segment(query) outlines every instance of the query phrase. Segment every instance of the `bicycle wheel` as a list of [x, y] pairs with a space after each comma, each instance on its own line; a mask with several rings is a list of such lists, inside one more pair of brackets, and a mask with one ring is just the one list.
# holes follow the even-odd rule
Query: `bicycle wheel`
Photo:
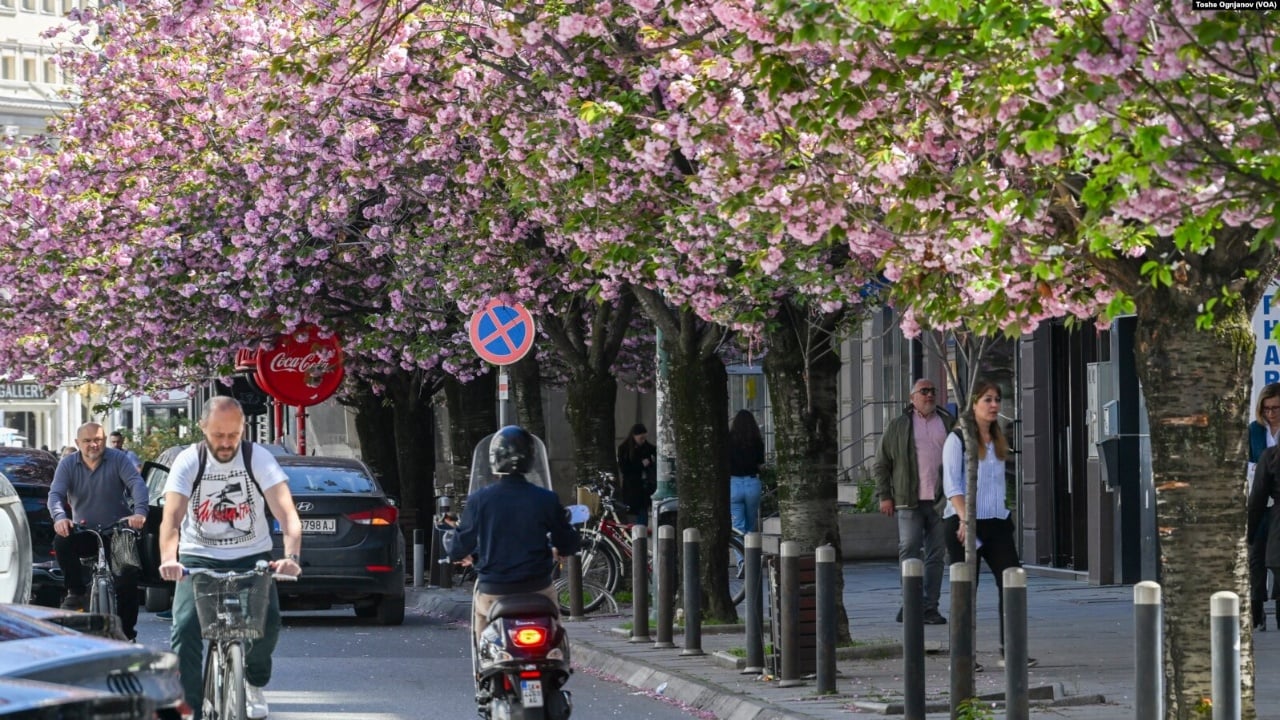
[[[620, 576], [621, 565], [608, 540], [595, 533], [583, 532], [579, 556], [582, 569], [582, 596], [584, 612], [590, 612], [598, 608], [605, 601], [605, 596], [616, 591]], [[569, 613], [569, 600], [567, 577], [563, 583], [557, 583], [559, 600], [562, 612]]]
[[110, 577], [103, 576], [94, 578], [89, 600], [89, 613], [113, 615], [117, 614], [114, 584]]
[[729, 576], [728, 581], [729, 594], [735, 607], [745, 599], [745, 570], [743, 538], [735, 533], [729, 538], [728, 571]]
[[202, 714], [205, 720], [225, 720], [222, 687], [224, 681], [223, 668], [223, 656], [216, 641], [211, 641], [207, 649], [204, 667], [204, 680], [202, 706], [203, 710]]
[[226, 656], [223, 668], [223, 680], [222, 684], [224, 716], [219, 720], [247, 720], [246, 692], [244, 674], [244, 647], [236, 641], [227, 645], [225, 649]]

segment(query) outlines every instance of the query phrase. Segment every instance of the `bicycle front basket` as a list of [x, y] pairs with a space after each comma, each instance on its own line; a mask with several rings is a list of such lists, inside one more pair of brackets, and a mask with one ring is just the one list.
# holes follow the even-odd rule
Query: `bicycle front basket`
[[203, 638], [220, 638], [257, 639], [263, 637], [272, 581], [270, 574], [258, 574], [228, 577], [201, 573], [191, 575], [197, 612]]

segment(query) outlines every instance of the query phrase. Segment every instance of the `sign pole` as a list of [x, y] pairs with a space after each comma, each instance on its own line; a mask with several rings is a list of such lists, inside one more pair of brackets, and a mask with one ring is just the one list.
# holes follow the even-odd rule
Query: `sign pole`
[[306, 426], [306, 409], [304, 405], [297, 408], [297, 426], [298, 430], [297, 449], [299, 455], [306, 455], [306, 438], [305, 434]]
[[498, 390], [499, 428], [506, 427], [509, 423], [509, 375], [504, 365], [498, 371]]

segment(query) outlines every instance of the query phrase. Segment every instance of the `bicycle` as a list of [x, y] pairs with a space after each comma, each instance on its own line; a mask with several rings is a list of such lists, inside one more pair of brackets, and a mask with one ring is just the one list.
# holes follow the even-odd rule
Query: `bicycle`
[[223, 571], [201, 568], [185, 568], [182, 574], [190, 576], [202, 637], [209, 641], [204, 668], [203, 717], [209, 720], [247, 720], [247, 706], [245, 672], [245, 641], [259, 639], [264, 635], [272, 580], [296, 580], [295, 576], [272, 573], [266, 561], [259, 561], [254, 569], [246, 571]]
[[126, 532], [138, 535], [137, 531], [127, 525], [127, 519], [121, 519], [108, 526], [96, 528], [91, 528], [83, 523], [72, 524], [72, 534], [86, 533], [93, 535], [97, 543], [97, 554], [91, 566], [91, 580], [89, 588], [87, 611], [93, 614], [118, 615], [118, 601], [115, 586], [115, 576], [108, 560], [107, 549], [107, 541], [104, 536], [110, 537], [117, 533]]
[[[631, 537], [634, 524], [625, 521], [619, 513], [611, 476], [602, 472], [597, 481], [581, 486], [599, 495], [600, 507], [595, 522], [580, 529], [581, 543], [580, 557], [583, 577], [583, 611], [588, 612], [596, 609], [618, 589], [621, 578], [629, 572], [633, 555]], [[731, 599], [735, 606], [741, 603], [745, 596], [742, 536], [734, 529], [729, 541], [729, 587]], [[567, 586], [560, 589], [561, 610], [568, 611]]]

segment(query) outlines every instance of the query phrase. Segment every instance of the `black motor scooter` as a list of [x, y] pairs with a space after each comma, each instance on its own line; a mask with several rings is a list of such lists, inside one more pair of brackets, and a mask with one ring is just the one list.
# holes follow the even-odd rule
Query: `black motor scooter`
[[[477, 707], [480, 717], [490, 720], [568, 720], [572, 711], [571, 693], [563, 688], [572, 672], [568, 634], [560, 620], [558, 605], [543, 594], [527, 593], [502, 596], [492, 606], [485, 626], [478, 638], [472, 633], [472, 658], [475, 675]], [[497, 480], [488, 463], [491, 435], [481, 440], [473, 453], [468, 495]], [[544, 444], [534, 436], [534, 457], [530, 471], [525, 474], [526, 481], [551, 490], [552, 484]], [[567, 507], [571, 523], [582, 523], [590, 511], [584, 505]], [[452, 538], [446, 537], [446, 547]]]

